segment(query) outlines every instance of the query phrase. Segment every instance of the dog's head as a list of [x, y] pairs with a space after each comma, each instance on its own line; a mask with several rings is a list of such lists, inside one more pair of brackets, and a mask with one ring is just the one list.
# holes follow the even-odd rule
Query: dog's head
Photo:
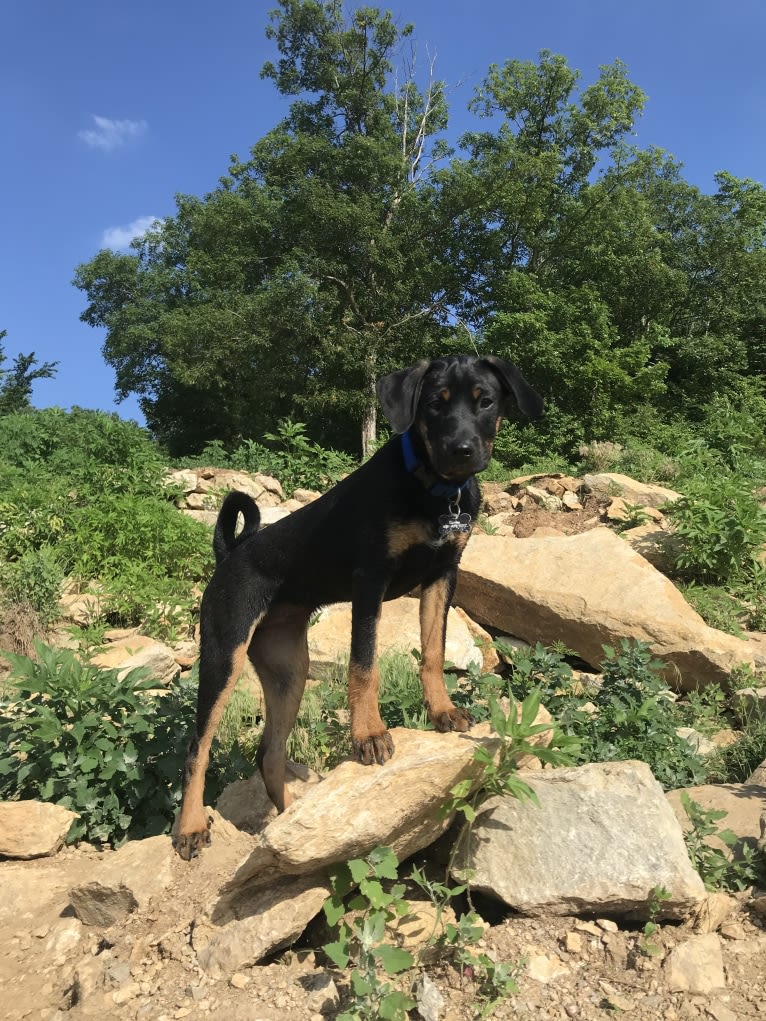
[[512, 363], [491, 355], [479, 357], [461, 355], [421, 362], [383, 377], [376, 383], [377, 395], [387, 419], [397, 434], [412, 429], [426, 453], [432, 469], [442, 478], [459, 482], [486, 468], [492, 454], [494, 441], [503, 418], [506, 402], [513, 397], [524, 414], [533, 419], [539, 417], [544, 403]]

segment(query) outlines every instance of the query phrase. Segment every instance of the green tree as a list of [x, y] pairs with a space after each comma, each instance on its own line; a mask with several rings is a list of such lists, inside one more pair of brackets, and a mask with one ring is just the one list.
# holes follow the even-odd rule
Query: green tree
[[25, 355], [20, 354], [15, 357], [11, 370], [2, 368], [3, 363], [6, 359], [2, 343], [8, 332], [4, 330], [0, 332], [0, 417], [25, 410], [31, 406], [32, 385], [36, 379], [55, 377], [58, 362], [45, 362], [35, 369], [38, 360], [33, 352]]
[[322, 438], [349, 445], [351, 430], [361, 428], [363, 452], [375, 437], [374, 379], [416, 356], [444, 349], [448, 300], [443, 262], [433, 255], [435, 205], [429, 184], [432, 168], [445, 150], [436, 140], [446, 123], [444, 89], [428, 68], [424, 88], [417, 87], [415, 56], [395, 64], [412, 30], [397, 27], [390, 14], [365, 6], [346, 16], [339, 0], [281, 0], [266, 33], [277, 45], [279, 60], [265, 64], [262, 72], [284, 96], [294, 97], [286, 118], [255, 145], [247, 161], [234, 158], [218, 189], [201, 200], [179, 197], [177, 214], [135, 244], [135, 255], [100, 254], [77, 270], [75, 283], [89, 295], [83, 320], [107, 330], [104, 355], [117, 371], [118, 393], [138, 392], [150, 426], [178, 453], [214, 436], [227, 442], [261, 432], [275, 417], [294, 410], [311, 421]]

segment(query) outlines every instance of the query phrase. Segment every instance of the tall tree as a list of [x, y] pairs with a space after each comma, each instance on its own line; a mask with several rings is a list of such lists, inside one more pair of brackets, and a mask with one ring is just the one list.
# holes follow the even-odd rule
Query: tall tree
[[3, 341], [8, 332], [4, 330], [0, 333], [0, 416], [11, 414], [28, 409], [31, 405], [32, 386], [35, 380], [54, 377], [57, 370], [58, 362], [45, 362], [37, 368], [38, 360], [33, 352], [26, 354], [18, 354], [15, 358], [11, 369], [1, 368], [6, 358], [3, 349]]
[[[419, 89], [408, 27], [398, 28], [390, 14], [365, 6], [346, 16], [339, 0], [280, 0], [267, 31], [280, 56], [262, 71], [291, 102], [287, 117], [254, 146], [248, 160], [234, 159], [219, 188], [204, 199], [179, 198], [178, 212], [138, 243], [134, 255], [102, 254], [78, 269], [75, 283], [89, 295], [84, 321], [106, 328], [105, 357], [116, 368], [119, 393], [138, 392], [149, 423], [176, 450], [201, 444], [206, 435], [228, 440], [264, 429], [264, 416], [296, 411], [319, 426], [340, 422], [341, 430], [323, 438], [348, 443], [351, 422], [361, 429], [361, 450], [366, 453], [375, 437], [374, 378], [408, 359], [443, 348], [448, 301], [443, 262], [433, 255], [435, 205], [428, 183], [433, 163], [444, 153], [436, 138], [447, 122], [444, 89], [427, 67], [423, 87]], [[190, 423], [188, 403], [202, 402]]]

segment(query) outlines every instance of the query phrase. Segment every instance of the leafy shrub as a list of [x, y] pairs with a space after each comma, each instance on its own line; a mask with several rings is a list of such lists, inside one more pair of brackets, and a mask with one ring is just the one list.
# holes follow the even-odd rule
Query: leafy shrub
[[191, 460], [185, 459], [182, 463], [187, 466], [214, 465], [254, 473], [264, 473], [277, 478], [289, 494], [299, 487], [324, 490], [345, 474], [357, 468], [357, 462], [348, 454], [323, 447], [307, 437], [305, 423], [283, 419], [278, 424], [276, 433], [265, 433], [264, 438], [271, 446], [248, 439], [229, 454], [220, 442], [209, 443], [199, 456]]
[[[508, 650], [514, 666], [513, 690], [525, 694], [532, 684], [541, 689], [544, 702], [566, 733], [579, 739], [577, 761], [581, 763], [636, 759], [647, 763], [660, 783], [667, 789], [704, 782], [707, 765], [687, 741], [676, 734], [676, 729], [688, 722], [682, 712], [676, 708], [672, 694], [660, 674], [663, 664], [652, 657], [648, 644], [623, 640], [618, 649], [605, 647], [601, 682], [595, 690], [583, 693], [573, 682], [571, 671], [559, 651], [546, 649], [541, 645], [529, 650]], [[583, 709], [584, 702], [591, 702], [595, 712]]]
[[[338, 1015], [338, 1021], [360, 1021], [364, 1019], [405, 1019], [417, 1003], [405, 991], [392, 985], [384, 976], [395, 976], [413, 967], [415, 960], [411, 953], [385, 941], [386, 924], [411, 910], [404, 896], [406, 885], [397, 881], [398, 860], [389, 847], [374, 848], [365, 859], [353, 859], [334, 868], [330, 875], [331, 895], [324, 904], [324, 910], [329, 926], [338, 928], [337, 939], [323, 948], [330, 960], [341, 970], [349, 969], [349, 993], [347, 1009]], [[358, 884], [359, 890], [348, 903], [348, 909], [357, 913], [350, 923], [344, 920], [347, 908], [344, 900]], [[389, 881], [387, 889], [383, 881]]]
[[[56, 650], [36, 643], [36, 659], [6, 654], [13, 667], [5, 695], [0, 701], [0, 798], [11, 800], [34, 798], [59, 804], [79, 813], [67, 838], [119, 844], [128, 837], [141, 837], [169, 831], [180, 799], [179, 784], [187, 739], [193, 728], [196, 698], [193, 686], [181, 683], [162, 696], [147, 693], [157, 683], [134, 670], [120, 680], [117, 670], [104, 671], [81, 663], [70, 650]], [[234, 746], [222, 762], [214, 756], [209, 770], [206, 797], [215, 798], [225, 782], [237, 778], [244, 763]]]
[[53, 477], [63, 475], [71, 478], [79, 473], [95, 479], [99, 476], [95, 466], [109, 466], [126, 470], [131, 473], [152, 468], [161, 469], [164, 459], [161, 451], [148, 432], [133, 422], [122, 420], [116, 414], [75, 408], [67, 412], [58, 407], [24, 412], [0, 417], [0, 449], [4, 466], [26, 470], [33, 469], [37, 475], [48, 473]]
[[687, 491], [686, 495], [664, 508], [674, 523], [674, 537], [681, 541], [668, 544], [668, 555], [676, 572], [682, 577], [690, 580], [726, 584], [738, 578], [751, 577], [759, 568], [757, 556], [766, 540], [766, 513], [747, 484], [729, 477]]
[[15, 562], [4, 564], [0, 576], [4, 599], [16, 604], [26, 604], [34, 610], [42, 627], [49, 628], [59, 616], [59, 600], [64, 574], [54, 549], [49, 546], [42, 546], [38, 549], [29, 549]]
[[[685, 790], [680, 793], [681, 804], [691, 824], [684, 834], [690, 859], [708, 890], [742, 890], [763, 879], [763, 862], [758, 860], [758, 852], [748, 844], [741, 844], [738, 855], [732, 853], [740, 839], [730, 828], [718, 829], [718, 823], [727, 816], [726, 810], [705, 809], [691, 798]], [[728, 853], [709, 843], [709, 837], [714, 837], [726, 846]]]

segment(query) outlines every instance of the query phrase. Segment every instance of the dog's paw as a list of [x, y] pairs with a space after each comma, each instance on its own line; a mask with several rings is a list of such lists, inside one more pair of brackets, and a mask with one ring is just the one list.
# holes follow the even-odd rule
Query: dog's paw
[[461, 732], [467, 732], [470, 728], [473, 722], [471, 715], [467, 710], [453, 706], [450, 710], [437, 713], [429, 714], [432, 722], [436, 730], [440, 732], [448, 732], [452, 731]]
[[205, 829], [186, 834], [173, 833], [172, 842], [173, 847], [183, 860], [188, 861], [199, 855], [202, 849], [211, 845], [211, 835], [210, 830], [213, 817], [209, 818]]
[[394, 744], [389, 732], [385, 731], [381, 734], [371, 736], [362, 740], [352, 739], [353, 752], [356, 759], [366, 766], [375, 763], [383, 764], [392, 757], [394, 750]]

